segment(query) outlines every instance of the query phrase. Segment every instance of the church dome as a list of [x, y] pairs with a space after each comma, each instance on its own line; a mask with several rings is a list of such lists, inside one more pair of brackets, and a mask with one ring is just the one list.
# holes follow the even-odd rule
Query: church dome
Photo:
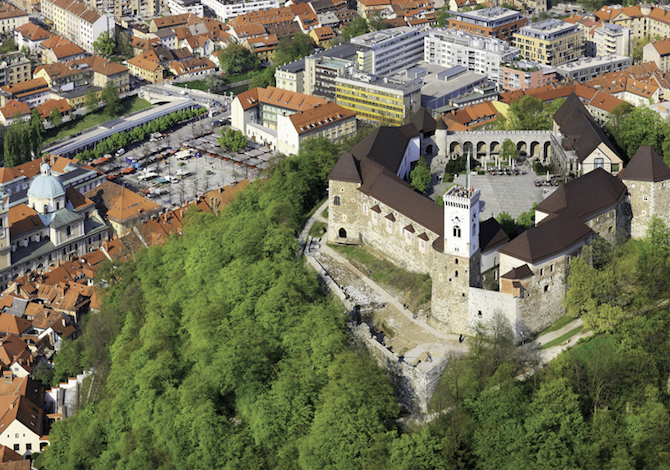
[[31, 183], [27, 195], [31, 198], [41, 200], [49, 199], [51, 200], [64, 195], [65, 194], [65, 190], [60, 180], [55, 176], [51, 174], [50, 166], [46, 162], [41, 164], [41, 174], [35, 177]]

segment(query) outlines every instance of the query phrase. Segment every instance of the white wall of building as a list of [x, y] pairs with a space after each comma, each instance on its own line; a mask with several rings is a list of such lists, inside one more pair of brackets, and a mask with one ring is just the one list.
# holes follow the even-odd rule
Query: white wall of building
[[264, 0], [244, 2], [226, 4], [222, 3], [217, 0], [202, 0], [202, 4], [211, 9], [219, 19], [226, 21], [239, 15], [254, 11], [267, 10], [265, 9], [279, 8], [279, 4], [278, 0]]

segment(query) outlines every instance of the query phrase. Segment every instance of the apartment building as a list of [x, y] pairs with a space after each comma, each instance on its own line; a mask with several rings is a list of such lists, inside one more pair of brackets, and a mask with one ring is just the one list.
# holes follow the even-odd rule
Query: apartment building
[[32, 23], [27, 23], [14, 29], [14, 38], [20, 51], [24, 47], [33, 53], [36, 53], [40, 44], [51, 37], [52, 37], [52, 34]]
[[449, 27], [453, 29], [463, 31], [481, 36], [494, 37], [511, 42], [513, 35], [528, 23], [527, 18], [519, 11], [496, 6], [488, 8], [466, 12], [456, 12], [453, 17], [449, 18]]
[[633, 39], [639, 39], [643, 37], [653, 37], [657, 36], [664, 37], [670, 36], [670, 11], [663, 8], [652, 6], [648, 4], [641, 4], [628, 7], [623, 7], [619, 5], [607, 5], [595, 12], [596, 19], [603, 23], [611, 23], [631, 29]]
[[144, 53], [133, 58], [128, 61], [128, 67], [131, 74], [141, 79], [146, 80], [150, 83], [155, 84], [163, 82], [165, 77], [165, 70], [159, 62], [158, 58], [151, 60], [145, 56], [149, 53]]
[[366, 73], [381, 76], [392, 74], [404, 69], [422, 60], [424, 53], [424, 38], [429, 30], [425, 27], [421, 28], [414, 28], [406, 26], [368, 33], [351, 39], [352, 44], [366, 47], [357, 52], [357, 61], [359, 70]]
[[371, 16], [376, 15], [383, 15], [392, 12], [391, 0], [357, 0], [357, 10], [360, 16], [367, 19]]
[[583, 54], [584, 39], [583, 33], [577, 25], [555, 19], [547, 19], [523, 27], [514, 36], [514, 45], [519, 49], [522, 58], [555, 67], [580, 58]]
[[670, 39], [664, 37], [664, 39], [652, 42], [644, 46], [643, 51], [643, 62], [655, 62], [661, 72], [666, 72], [670, 71]]
[[602, 57], [609, 56], [614, 54], [622, 56], [629, 56], [631, 53], [633, 32], [630, 28], [614, 24], [606, 24], [594, 29], [592, 35], [597, 57]]
[[304, 83], [305, 61], [304, 58], [297, 61], [277, 67], [275, 71], [275, 80], [277, 88], [299, 93], [304, 93]]
[[244, 15], [251, 12], [274, 9], [278, 9], [280, 5], [278, 0], [234, 1], [236, 0], [202, 0], [202, 4], [212, 10], [221, 21], [226, 21], [236, 17], [239, 15]]
[[11, 52], [0, 57], [0, 86], [14, 84], [27, 80], [32, 79], [32, 66], [30, 61], [22, 52]]
[[0, 33], [5, 34], [12, 34], [15, 29], [24, 25], [29, 22], [29, 14], [7, 2], [4, 2], [0, 4]]
[[407, 79], [403, 80], [392, 78], [379, 78], [373, 75], [360, 72], [351, 72], [336, 78], [336, 102], [343, 107], [355, 112], [359, 119], [390, 125], [402, 125], [406, 117], [414, 114], [421, 106], [421, 90], [424, 82], [420, 79], [416, 80]]
[[255, 141], [267, 145], [276, 150], [290, 154], [297, 153], [302, 141], [307, 138], [322, 135], [335, 143], [356, 132], [355, 114], [332, 102], [328, 102], [324, 99], [273, 87], [261, 88], [257, 87], [240, 94], [231, 103], [231, 125]]
[[200, 17], [204, 17], [204, 9], [203, 5], [200, 0], [165, 0], [165, 3], [171, 14], [174, 15], [186, 14], [190, 13]]
[[585, 82], [606, 73], [616, 72], [624, 70], [632, 65], [632, 60], [629, 56], [611, 55], [606, 57], [584, 57], [572, 62], [557, 66], [556, 69], [559, 75], [564, 78], [570, 78], [579, 82]]
[[520, 60], [510, 64], [504, 65], [501, 69], [502, 80], [501, 85], [502, 89], [510, 91], [515, 90], [528, 90], [538, 88], [547, 85], [556, 79], [556, 69], [535, 62]]
[[42, 104], [50, 98], [51, 91], [45, 79], [43, 78], [37, 78], [10, 85], [6, 85], [0, 88], [0, 105], [5, 106], [8, 101], [13, 99], [27, 104], [32, 108]]
[[115, 37], [115, 22], [113, 16], [100, 13], [75, 0], [41, 0], [42, 14], [53, 22], [55, 30], [91, 54], [94, 52], [93, 43], [102, 32], [108, 32], [111, 37]]
[[424, 40], [424, 59], [425, 63], [449, 67], [462, 66], [473, 72], [484, 74], [497, 83], [501, 82], [501, 65], [505, 63], [511, 63], [519, 58], [519, 50], [503, 40], [493, 37], [484, 37], [462, 31], [458, 31], [447, 28], [432, 29]]

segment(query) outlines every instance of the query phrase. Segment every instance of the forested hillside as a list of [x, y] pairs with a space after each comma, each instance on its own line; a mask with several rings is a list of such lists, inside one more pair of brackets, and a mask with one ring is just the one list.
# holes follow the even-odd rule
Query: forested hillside
[[[670, 359], [667, 280], [670, 276], [668, 229], [658, 226], [648, 243], [613, 248], [602, 245], [590, 254], [598, 262], [580, 265], [570, 282], [582, 287], [570, 301], [571, 311], [598, 319], [616, 312], [613, 322], [592, 323], [604, 333], [563, 355], [524, 383], [514, 378], [524, 368], [532, 365], [533, 355], [520, 354], [504, 324], [469, 340], [471, 353], [448, 367], [434, 401], [435, 409], [451, 410], [425, 427], [402, 431], [397, 425], [400, 409], [387, 376], [365, 354], [351, 345], [345, 331], [342, 307], [321, 293], [314, 272], [295, 260], [296, 236], [307, 214], [325, 195], [327, 173], [339, 156], [340, 149], [324, 140], [311, 141], [298, 156], [278, 163], [267, 180], [255, 182], [219, 216], [190, 212], [184, 236], [137, 254], [135, 262], [126, 262], [101, 273], [111, 283], [100, 314], [89, 316], [81, 338], [66, 346], [57, 359], [57, 374], [65, 375], [93, 366], [97, 369], [89, 403], [76, 416], [52, 427], [51, 445], [39, 460], [48, 469], [376, 469], [662, 468], [670, 463], [670, 435], [667, 387]], [[616, 288], [600, 289], [594, 278], [620, 288], [627, 301], [619, 302]]]

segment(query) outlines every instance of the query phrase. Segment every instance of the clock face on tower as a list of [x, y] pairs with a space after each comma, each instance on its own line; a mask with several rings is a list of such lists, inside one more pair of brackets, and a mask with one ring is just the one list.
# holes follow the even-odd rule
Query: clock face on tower
[[460, 220], [458, 216], [454, 216], [452, 219], [452, 223], [457, 225], [458, 224], [460, 223]]

